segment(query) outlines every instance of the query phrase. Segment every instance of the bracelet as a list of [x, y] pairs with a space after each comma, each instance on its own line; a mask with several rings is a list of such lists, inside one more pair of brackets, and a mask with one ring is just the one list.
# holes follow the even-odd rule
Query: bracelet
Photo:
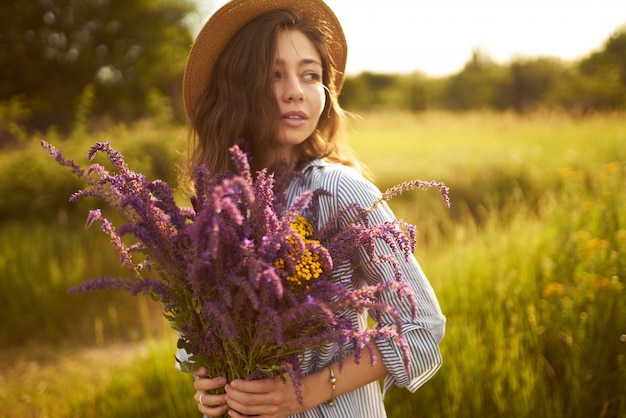
[[335, 400], [336, 384], [337, 380], [334, 374], [333, 370], [331, 366], [327, 366], [330, 373], [330, 377], [329, 382], [331, 384], [332, 388], [332, 396], [330, 400], [326, 403], [330, 406], [335, 406]]

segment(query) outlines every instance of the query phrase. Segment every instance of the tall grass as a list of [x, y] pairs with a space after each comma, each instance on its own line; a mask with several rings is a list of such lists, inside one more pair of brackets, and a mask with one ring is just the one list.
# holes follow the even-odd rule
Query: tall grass
[[414, 396], [397, 389], [386, 400], [393, 417], [503, 417], [624, 417], [626, 413], [626, 292], [624, 285], [626, 269], [626, 162], [615, 162], [599, 166], [589, 172], [565, 170], [563, 190], [543, 203], [545, 215], [537, 218], [520, 216], [507, 226], [491, 223], [477, 236], [465, 243], [458, 242], [425, 262], [427, 271], [435, 281], [449, 324], [442, 348], [445, 361], [440, 373]]
[[[106, 342], [138, 341], [148, 329], [146, 319], [142, 317], [142, 305], [151, 304], [142, 297], [136, 298], [118, 292], [88, 293], [76, 295], [68, 295], [68, 288], [87, 278], [94, 278], [106, 275], [113, 277], [129, 273], [120, 268], [118, 256], [100, 231], [95, 228], [85, 231], [82, 220], [78, 222], [42, 222], [31, 220], [25, 224], [12, 222], [2, 225], [2, 237], [0, 241], [0, 285], [2, 294], [0, 308], [0, 345], [11, 346], [31, 341], [42, 343], [102, 344]], [[153, 318], [156, 313], [149, 313]]]
[[[522, 118], [513, 115], [428, 113], [420, 115], [372, 114], [353, 122], [352, 144], [372, 170], [381, 189], [411, 178], [445, 181], [452, 189], [453, 210], [445, 210], [435, 192], [414, 192], [390, 202], [398, 215], [418, 226], [418, 256], [437, 293], [449, 322], [442, 346], [444, 365], [438, 374], [415, 394], [396, 388], [386, 398], [390, 417], [626, 417], [626, 290], [626, 128], [621, 115], [600, 115], [580, 120], [557, 115], [538, 115]], [[0, 402], [12, 416], [88, 417], [105, 416], [194, 416], [191, 380], [173, 369], [174, 336], [164, 328], [157, 309], [147, 301], [109, 294], [67, 296], [64, 289], [80, 280], [103, 273], [119, 274], [118, 260], [101, 232], [82, 229], [82, 217], [64, 210], [44, 221], [11, 221], [0, 224], [0, 321], [5, 355], [0, 364]], [[164, 145], [162, 135], [151, 129], [140, 128], [110, 134], [113, 144], [122, 143], [131, 166], [150, 171], [159, 155], [175, 156], [176, 139]], [[179, 128], [160, 132], [171, 138], [182, 138], [185, 132]], [[88, 147], [93, 138], [71, 144], [72, 150]], [[154, 149], [156, 157], [141, 157], [143, 149]], [[32, 335], [44, 342], [33, 348]]]
[[[0, 387], [0, 396], [3, 406], [0, 416], [9, 418], [114, 417], [193, 417], [196, 409], [192, 396], [194, 392], [191, 376], [175, 371], [172, 347], [177, 339], [170, 333], [155, 339], [148, 339], [140, 343], [111, 345], [99, 348], [91, 347], [56, 348], [53, 354], [50, 348], [31, 349], [27, 359], [2, 359], [0, 375], [4, 383]], [[16, 354], [13, 350], [3, 353], [7, 355]]]
[[[0, 315], [0, 345], [13, 345], [35, 340], [42, 342], [76, 341], [80, 343], [101, 344], [107, 341], [140, 340], [144, 333], [137, 299], [124, 294], [109, 292], [99, 294], [67, 295], [67, 289], [85, 279], [107, 275], [114, 276], [128, 273], [119, 267], [119, 257], [110, 245], [106, 236], [95, 227], [86, 231], [83, 225], [89, 208], [100, 207], [98, 202], [86, 201], [75, 204], [68, 203], [70, 195], [83, 185], [45, 153], [39, 144], [39, 135], [23, 147], [6, 151], [0, 154], [0, 194], [3, 198], [0, 202]], [[87, 151], [94, 142], [109, 140], [124, 153], [135, 169], [152, 178], [162, 178], [172, 184], [176, 183], [176, 170], [185, 134], [184, 129], [172, 126], [155, 128], [148, 124], [140, 124], [131, 129], [123, 126], [112, 127], [109, 131], [92, 136], [60, 138], [53, 133], [43, 136], [80, 165], [88, 166]]]
[[626, 160], [626, 126], [622, 120], [624, 115], [598, 115], [581, 120], [558, 114], [544, 114], [522, 117], [516, 115], [484, 112], [451, 115], [447, 113], [428, 112], [421, 114], [367, 114], [352, 123], [351, 144], [374, 174], [374, 179], [382, 190], [409, 178], [418, 178], [443, 181], [450, 186], [453, 205], [450, 210], [444, 209], [438, 200], [420, 193], [407, 194], [392, 201], [396, 214], [417, 225], [422, 233], [422, 242], [431, 245], [442, 239], [447, 240], [472, 223], [480, 225], [495, 216], [507, 223], [521, 209], [537, 212], [540, 201], [545, 194], [559, 189], [561, 182], [558, 171], [564, 166], [586, 171], [595, 165], [606, 162]]

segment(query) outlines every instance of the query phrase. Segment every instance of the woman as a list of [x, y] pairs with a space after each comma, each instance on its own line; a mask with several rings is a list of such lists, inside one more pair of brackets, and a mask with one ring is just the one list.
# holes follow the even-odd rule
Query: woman
[[[213, 174], [232, 168], [228, 150], [236, 139], [244, 138], [248, 142], [253, 169], [259, 169], [287, 161], [303, 174], [289, 184], [286, 194], [287, 205], [306, 190], [324, 189], [329, 193], [320, 197], [316, 227], [323, 225], [342, 209], [356, 203], [367, 208], [381, 196], [379, 190], [362, 176], [360, 163], [342, 142], [343, 112], [337, 100], [342, 86], [347, 55], [347, 46], [341, 26], [332, 11], [320, 0], [235, 0], [226, 4], [209, 19], [199, 34], [191, 50], [186, 69], [183, 94], [192, 129], [192, 144], [189, 167], [204, 163]], [[303, 356], [302, 402], [298, 401], [290, 378], [285, 385], [279, 378], [251, 381], [237, 380], [230, 382], [219, 376], [207, 376], [208, 370], [201, 368], [195, 371], [195, 398], [200, 412], [209, 417], [218, 417], [227, 412], [232, 417], [254, 416], [269, 417], [386, 417], [382, 393], [394, 384], [414, 391], [437, 371], [442, 363], [438, 345], [444, 334], [445, 321], [434, 293], [415, 259], [405, 260], [399, 257], [403, 272], [417, 299], [419, 314], [413, 320], [407, 300], [399, 300], [395, 294], [381, 296], [385, 302], [397, 308], [403, 320], [403, 332], [409, 346], [411, 364], [408, 370], [404, 367], [400, 351], [392, 340], [377, 340], [371, 353], [376, 362], [355, 362], [349, 356], [340, 371], [337, 361], [341, 353], [336, 343], [309, 350]], [[367, 255], [359, 248], [349, 262], [336, 268], [332, 278], [354, 288], [394, 279], [392, 268], [367, 262]], [[370, 222], [383, 222], [395, 218], [387, 205], [381, 204], [372, 212]], [[362, 327], [367, 327], [367, 319], [353, 313], [350, 320]], [[213, 390], [225, 388], [225, 394], [215, 395]], [[377, 384], [380, 378], [385, 378], [384, 390]], [[385, 252], [384, 244], [379, 244], [381, 253]]]

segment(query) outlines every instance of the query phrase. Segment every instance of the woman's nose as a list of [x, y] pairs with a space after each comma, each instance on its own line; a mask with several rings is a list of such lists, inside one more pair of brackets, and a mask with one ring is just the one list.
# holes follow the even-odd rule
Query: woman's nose
[[304, 92], [300, 83], [300, 80], [294, 76], [283, 78], [284, 88], [283, 97], [285, 101], [290, 102], [302, 102], [304, 99]]

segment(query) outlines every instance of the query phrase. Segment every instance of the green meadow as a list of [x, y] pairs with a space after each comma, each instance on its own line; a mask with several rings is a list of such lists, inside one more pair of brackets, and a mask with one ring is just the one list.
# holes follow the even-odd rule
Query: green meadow
[[[436, 190], [412, 191], [389, 202], [397, 216], [418, 226], [417, 257], [432, 283], [448, 321], [442, 348], [444, 364], [435, 377], [413, 394], [395, 387], [386, 397], [388, 415], [397, 418], [438, 417], [546, 417], [553, 418], [626, 417], [626, 114], [599, 114], [579, 118], [553, 113], [526, 115], [480, 112], [457, 114], [432, 112], [419, 114], [370, 112], [350, 120], [350, 143], [371, 171], [373, 179], [382, 190], [408, 179], [441, 180], [451, 188], [452, 207], [446, 210]], [[37, 145], [41, 135], [34, 135], [29, 145], [0, 153], [0, 215], [0, 417], [197, 417], [191, 377], [174, 370], [175, 336], [161, 317], [159, 307], [148, 299], [110, 292], [67, 295], [68, 288], [87, 278], [125, 274], [105, 235], [95, 227], [84, 229], [87, 210], [98, 202], [66, 203], [68, 196], [80, 186]], [[51, 132], [44, 137], [85, 167], [87, 150], [95, 141], [110, 140], [136, 171], [175, 182], [177, 164], [185, 147], [185, 128], [144, 122], [130, 127], [117, 126], [90, 136], [79, 130], [65, 139]]]

